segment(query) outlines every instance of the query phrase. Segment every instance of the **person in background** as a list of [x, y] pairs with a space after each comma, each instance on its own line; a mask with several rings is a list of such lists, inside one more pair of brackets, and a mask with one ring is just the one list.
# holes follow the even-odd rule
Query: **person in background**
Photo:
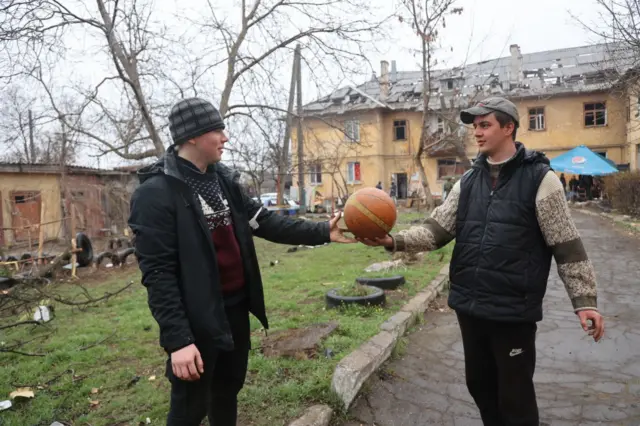
[[376, 188], [382, 190], [382, 184], [380, 180], [376, 186]]
[[390, 187], [390, 196], [393, 200], [395, 204], [397, 201], [397, 187], [395, 181], [392, 180]]
[[507, 99], [492, 96], [461, 112], [462, 123], [473, 125], [480, 156], [456, 184], [444, 203], [435, 209], [423, 226], [418, 226], [373, 241], [360, 239], [364, 244], [384, 247], [391, 252], [402, 251], [417, 252], [435, 250], [456, 239], [450, 266], [450, 290], [448, 304], [456, 313], [461, 332], [465, 359], [466, 386], [479, 409], [483, 424], [489, 426], [501, 425], [540, 426], [539, 415], [533, 378], [536, 364], [535, 340], [538, 322], [544, 317], [542, 304], [552, 261], [555, 257], [559, 275], [564, 284], [579, 325], [597, 342], [604, 336], [604, 321], [597, 308], [596, 276], [571, 215], [560, 180], [551, 168], [548, 158], [539, 152], [527, 150], [516, 138], [519, 116], [517, 107]]
[[566, 193], [567, 184], [566, 179], [563, 172], [560, 176], [560, 181]]
[[254, 236], [284, 244], [319, 245], [330, 242], [351, 243], [338, 226], [339, 213], [327, 222], [296, 220], [270, 212], [247, 195], [239, 183], [239, 175], [220, 162], [226, 142], [225, 126], [219, 111], [208, 101], [198, 98], [182, 99], [174, 105], [169, 116], [169, 129], [174, 143], [159, 161], [138, 171], [140, 184], [131, 197], [129, 224], [135, 236], [135, 251], [142, 274], [142, 284], [147, 288], [149, 309], [159, 326], [160, 344], [168, 355], [165, 374], [171, 384], [170, 407], [166, 424], [170, 426], [198, 426], [208, 413], [210, 424], [217, 426], [235, 426], [237, 419], [237, 396], [244, 384], [250, 347], [250, 312], [254, 315], [266, 330], [268, 325], [260, 269], [253, 240]]

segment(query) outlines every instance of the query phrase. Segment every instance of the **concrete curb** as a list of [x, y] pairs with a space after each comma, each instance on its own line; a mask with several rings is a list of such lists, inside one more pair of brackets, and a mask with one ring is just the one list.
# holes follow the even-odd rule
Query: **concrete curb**
[[333, 410], [327, 405], [315, 405], [308, 408], [303, 415], [289, 424], [289, 426], [327, 426], [330, 422]]
[[354, 351], [341, 360], [336, 367], [333, 374], [331, 388], [342, 400], [345, 409], [348, 409], [367, 379], [388, 359], [401, 336], [403, 336], [409, 326], [417, 317], [425, 312], [431, 302], [441, 293], [448, 281], [449, 273], [449, 266], [448, 264], [441, 269], [439, 274], [430, 284], [407, 303], [400, 311], [383, 323], [380, 327], [381, 331]]

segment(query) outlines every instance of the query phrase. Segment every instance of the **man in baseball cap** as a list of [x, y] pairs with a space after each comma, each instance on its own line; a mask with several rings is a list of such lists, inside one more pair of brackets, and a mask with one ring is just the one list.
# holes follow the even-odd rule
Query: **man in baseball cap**
[[537, 326], [543, 315], [542, 304], [553, 257], [583, 331], [598, 341], [604, 336], [604, 321], [598, 311], [595, 272], [585, 250], [568, 208], [563, 186], [544, 154], [526, 149], [515, 137], [519, 122], [517, 107], [511, 102], [501, 97], [490, 97], [461, 112], [460, 117], [464, 124], [473, 124], [479, 154], [471, 169], [455, 184], [441, 206], [436, 208], [424, 225], [373, 241], [362, 241], [371, 246], [384, 246], [391, 251], [421, 251], [436, 250], [456, 239], [450, 266], [450, 288], [448, 304], [456, 312], [462, 336], [467, 387], [479, 410], [484, 426], [509, 425], [538, 426], [540, 422], [533, 377], [536, 363], [535, 339]]
[[346, 238], [338, 226], [339, 214], [327, 222], [296, 220], [267, 210], [248, 196], [238, 182], [239, 174], [220, 163], [227, 138], [221, 113], [209, 102], [198, 97], [178, 101], [169, 114], [169, 124], [173, 144], [158, 162], [137, 172], [141, 183], [132, 196], [129, 224], [134, 233], [136, 254], [142, 274], [142, 282], [148, 291], [148, 302], [152, 314], [159, 326], [160, 344], [168, 354], [166, 375], [171, 384], [171, 402], [166, 424], [170, 426], [198, 426], [208, 413], [212, 426], [235, 426], [237, 419], [237, 396], [244, 384], [250, 348], [250, 313], [256, 316], [264, 328], [268, 327], [260, 270], [253, 240], [253, 235], [276, 243], [313, 246], [333, 242], [349, 243], [356, 241]]
[[466, 109], [461, 112], [461, 119], [464, 124], [473, 124], [475, 117], [480, 116], [484, 116], [492, 113], [493, 112], [500, 112], [506, 114], [512, 118], [515, 123], [519, 123], [519, 114], [516, 106], [510, 101], [504, 98], [498, 97], [492, 97], [483, 100], [477, 103], [472, 107]]

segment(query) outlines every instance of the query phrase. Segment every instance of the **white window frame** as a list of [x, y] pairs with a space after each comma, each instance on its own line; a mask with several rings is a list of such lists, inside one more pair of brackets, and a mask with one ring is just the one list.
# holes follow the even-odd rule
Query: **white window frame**
[[[545, 111], [545, 107], [533, 107], [528, 109], [529, 115], [528, 113], [529, 119], [529, 130], [534, 131], [544, 131], [546, 128]], [[533, 117], [535, 120], [535, 127], [531, 128], [531, 120]], [[531, 112], [536, 111], [533, 113]]]
[[354, 161], [352, 162], [348, 162], [347, 165], [347, 183], [351, 184], [360, 183], [360, 180], [356, 180], [355, 177], [355, 165], [358, 164], [360, 165], [360, 174], [362, 174], [362, 170], [361, 165], [359, 161]]

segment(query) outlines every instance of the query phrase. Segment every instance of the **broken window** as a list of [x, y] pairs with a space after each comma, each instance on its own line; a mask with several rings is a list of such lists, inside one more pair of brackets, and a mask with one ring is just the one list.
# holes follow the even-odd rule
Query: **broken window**
[[349, 162], [347, 165], [347, 179], [348, 183], [359, 183], [361, 178], [360, 163], [358, 162]]
[[321, 184], [322, 182], [322, 165], [319, 163], [313, 163], [309, 166], [310, 180], [311, 184]]
[[393, 122], [394, 130], [394, 140], [399, 141], [403, 141], [407, 139], [407, 121], [405, 120], [396, 120]]
[[345, 135], [349, 141], [354, 142], [360, 142], [360, 122], [357, 120], [349, 120], [344, 123], [345, 130], [344, 128]]
[[467, 168], [464, 167], [464, 165], [455, 159], [438, 159], [438, 167], [437, 171], [438, 175], [438, 180], [444, 179], [448, 177], [453, 177], [460, 176], [466, 172]]
[[25, 196], [23, 195], [16, 195], [14, 198], [14, 203], [17, 204], [21, 204], [25, 203]]
[[529, 130], [539, 131], [545, 129], [545, 122], [544, 107], [538, 107], [534, 108], [529, 108]]
[[607, 119], [606, 102], [598, 102], [596, 103], [588, 103], [584, 105], [584, 123], [585, 127], [590, 127], [607, 126]]
[[444, 121], [441, 117], [438, 117], [437, 126], [437, 133], [444, 133], [445, 130]]

